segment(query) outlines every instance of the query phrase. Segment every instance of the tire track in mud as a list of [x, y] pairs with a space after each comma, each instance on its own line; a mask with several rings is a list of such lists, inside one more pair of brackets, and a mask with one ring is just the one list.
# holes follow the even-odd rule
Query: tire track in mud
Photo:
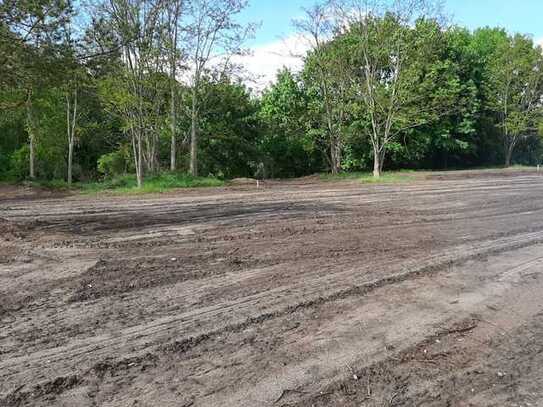
[[[283, 404], [294, 407], [310, 406], [315, 407], [338, 405], [347, 407], [392, 405], [399, 406], [481, 406], [533, 406], [540, 405], [543, 400], [543, 304], [538, 300], [542, 288], [541, 271], [542, 255], [518, 264], [500, 275], [499, 281], [521, 278], [502, 296], [493, 300], [494, 305], [488, 304], [477, 313], [464, 320], [454, 320], [420, 342], [398, 352], [391, 352], [379, 360], [352, 370], [355, 379], [351, 376], [332, 379], [330, 384], [310, 393], [300, 392], [292, 403]], [[519, 294], [528, 298], [519, 302]], [[533, 273], [524, 275], [531, 268]], [[530, 276], [536, 280], [529, 281]]]
[[[137, 247], [149, 247], [185, 244], [190, 245], [196, 241], [210, 243], [220, 240], [232, 240], [223, 236], [209, 237], [207, 233], [198, 234], [188, 231], [180, 236], [177, 232], [169, 234], [162, 227], [158, 229], [151, 229], [149, 233], [138, 231], [137, 239], [129, 235], [122, 238], [109, 237], [84, 239], [79, 239], [75, 242], [54, 241], [43, 246], [63, 247], [102, 248], [113, 248], [117, 249], [125, 247], [133, 249]], [[417, 218], [411, 221], [407, 215], [405, 221], [391, 222], [379, 224], [365, 223], [361, 220], [348, 222], [350, 216], [344, 215], [335, 217], [339, 222], [344, 232], [351, 232], [358, 229], [371, 230], [379, 228], [381, 230], [391, 230], [397, 227], [403, 227], [416, 226], [420, 224], [429, 225], [434, 225], [465, 221], [475, 219], [479, 220], [489, 218], [496, 220], [500, 218], [507, 222], [509, 215], [516, 214], [517, 219], [521, 216], [527, 217], [533, 215], [542, 208], [533, 207], [520, 210], [516, 209], [501, 211], [492, 211], [488, 214], [488, 208], [486, 207], [472, 213], [468, 216], [462, 217], [454, 216], [455, 211], [450, 211], [449, 215], [434, 215]], [[263, 226], [261, 221], [259, 225], [261, 232], [244, 231], [242, 226], [238, 226], [241, 234], [232, 237], [239, 240], [258, 238], [274, 239], [274, 235], [279, 240], [283, 238], [284, 231], [279, 230], [274, 231], [269, 225], [275, 222], [266, 220]], [[312, 229], [310, 233], [332, 232], [334, 229], [322, 227]], [[104, 243], [92, 244], [97, 239]], [[382, 211], [386, 214], [390, 213], [386, 208]], [[300, 219], [301, 225], [308, 219]], [[297, 233], [304, 234], [305, 228]], [[292, 229], [296, 231], [296, 222]], [[194, 230], [202, 226], [195, 225]], [[272, 229], [270, 233], [265, 229]], [[114, 243], [105, 243], [112, 240]]]
[[[298, 259], [294, 257], [290, 259], [282, 254], [281, 263], [228, 272], [219, 273], [207, 278], [207, 267], [200, 276], [194, 275], [195, 279], [176, 278], [177, 273], [166, 268], [161, 280], [143, 290], [137, 288], [144, 285], [148, 269], [139, 270], [144, 272], [144, 281], [128, 284], [134, 279], [118, 280], [114, 273], [110, 276], [87, 274], [95, 268], [91, 268], [77, 280], [70, 280], [70, 286], [77, 289], [69, 303], [65, 304], [62, 298], [52, 297], [55, 302], [47, 303], [40, 301], [35, 305], [28, 304], [25, 310], [48, 313], [47, 309], [56, 308], [56, 316], [54, 320], [42, 319], [48, 322], [37, 327], [32, 326], [24, 330], [14, 328], [7, 331], [7, 335], [17, 338], [36, 338], [33, 342], [19, 343], [15, 342], [10, 346], [3, 347], [15, 357], [23, 347], [29, 352], [51, 342], [59, 346], [67, 343], [70, 338], [95, 335], [97, 327], [112, 323], [118, 318], [122, 318], [124, 325], [139, 325], [157, 317], [183, 312], [206, 305], [220, 304], [225, 300], [235, 301], [260, 291], [262, 284], [272, 276], [284, 286], [296, 283], [296, 279], [290, 276], [281, 269], [295, 269]], [[365, 251], [357, 248], [354, 253], [343, 250], [331, 262], [330, 253], [310, 254], [315, 258], [313, 266], [306, 265], [299, 272], [308, 281], [323, 274], [323, 270], [355, 269], [351, 263], [357, 263]], [[379, 262], [379, 273], [364, 265], [356, 268], [360, 278], [367, 280], [382, 274], [391, 273], [403, 259], [393, 256], [389, 259], [382, 258]], [[147, 258], [119, 259], [112, 263], [102, 261], [99, 269], [118, 270], [118, 276], [131, 277], [123, 271], [123, 263], [129, 270]], [[106, 304], [110, 301], [103, 296], [122, 296], [122, 303], [136, 305], [132, 307], [123, 307], [119, 315]], [[90, 318], [84, 318], [75, 325], [70, 315], [78, 315], [83, 306]], [[81, 303], [73, 303], [74, 299], [79, 302], [90, 297], [95, 298], [104, 298], [103, 302]], [[423, 263], [426, 257], [416, 256], [411, 258], [412, 263]], [[492, 240], [509, 235], [504, 233], [487, 236], [487, 240]], [[475, 237], [464, 241], [464, 244], [477, 243], [480, 239]], [[518, 230], [514, 233], [525, 233], [529, 230]], [[141, 313], [140, 309], [145, 309], [145, 315]], [[66, 336], [65, 332], [71, 332], [71, 336]], [[171, 264], [167, 258], [166, 267]], [[241, 292], [238, 287], [245, 287]], [[233, 298], [230, 293], [237, 293]], [[160, 267], [159, 263], [152, 268]], [[167, 285], [175, 282], [174, 286]], [[115, 284], [120, 281], [121, 285]]]
[[[246, 213], [242, 218], [236, 219], [237, 224], [231, 221], [222, 225], [222, 227], [236, 227], [242, 229], [248, 227], [238, 220], [249, 220], [254, 215], [258, 216], [258, 225], [269, 227], [273, 230], [273, 225], [279, 221], [287, 220], [294, 225], [298, 222], [302, 224], [312, 217], [318, 216], [322, 217], [333, 216], [341, 222], [353, 224], [358, 228], [368, 228], [408, 226], [421, 223], [436, 224], [454, 221], [467, 221], [475, 218], [482, 219], [486, 217], [501, 217], [527, 215], [543, 210], [543, 207], [536, 205], [524, 209], [510, 208], [497, 198], [476, 209], [471, 208], [468, 216], [459, 216], [470, 206], [468, 201], [458, 208], [450, 208], [450, 196], [432, 195], [430, 202], [445, 207], [439, 210], [419, 208], [429, 205], [425, 202], [412, 201], [415, 197], [410, 198], [402, 197], [403, 206], [411, 208], [404, 213], [399, 207], [397, 199], [387, 204], [380, 202], [378, 214], [388, 217], [395, 216], [399, 219], [383, 223], [369, 223], [358, 213], [368, 201], [348, 203], [355, 206], [352, 210], [341, 212], [338, 206], [326, 208], [316, 204], [299, 207], [299, 202], [292, 202], [289, 208], [283, 211], [270, 211], [266, 207], [268, 200], [250, 205], [255, 208]], [[183, 239], [187, 244], [199, 241], [212, 242], [216, 239], [225, 239], [219, 235], [215, 238], [207, 236], [205, 232], [222, 224], [215, 218], [211, 219], [215, 224], [207, 226], [203, 223], [197, 223], [192, 218], [189, 226], [175, 227], [160, 223], [160, 219], [173, 217], [177, 223], [190, 218], [179, 206], [183, 207], [189, 205], [178, 203], [173, 209], [156, 204], [156, 209], [150, 213], [141, 221], [148, 231], [142, 233], [141, 227], [132, 227], [127, 220], [133, 216], [131, 212], [121, 211], [112, 211], [117, 215], [108, 217], [107, 226], [103, 229], [99, 227], [93, 232], [86, 231], [84, 237], [55, 242], [55, 247], [109, 248], [116, 249], [135, 246], [150, 247], [163, 244], [170, 239], [176, 244], [180, 243], [179, 229], [185, 229], [186, 233]], [[67, 222], [63, 217], [46, 222], [47, 229], [61, 231], [66, 229], [65, 225], [77, 224], [73, 232], [81, 231], [86, 222], [81, 217], [84, 213], [79, 212], [79, 217]], [[114, 226], [121, 226], [121, 230], [109, 237], [102, 235]], [[314, 229], [314, 233], [334, 230], [324, 225]], [[244, 231], [242, 237], [259, 236], [258, 232], [254, 233]], [[355, 213], [360, 220], [354, 223], [352, 217]], [[127, 232], [135, 236], [133, 241], [126, 236]], [[376, 216], [375, 212], [368, 211], [367, 217]], [[15, 217], [33, 217], [26, 213]], [[227, 202], [220, 205], [227, 207], [232, 202]], [[107, 213], [106, 208], [99, 213]], [[537, 196], [531, 187], [530, 191]], [[354, 197], [360, 198], [360, 193]], [[311, 200], [321, 198], [317, 196]], [[474, 196], [469, 199], [475, 201]], [[83, 208], [83, 212], [89, 208]]]
[[[310, 204], [316, 200], [322, 201], [331, 200], [330, 205], [347, 203], [349, 198], [356, 199], [358, 206], [377, 202], [381, 205], [387, 202], [403, 202], [407, 199], [418, 197], [429, 198], [441, 197], [445, 194], [450, 198], [453, 193], [488, 193], [503, 190], [513, 195], [534, 190], [534, 179], [540, 180], [542, 177], [515, 178], [515, 185], [499, 184], [505, 179], [499, 179], [488, 181], [473, 181], [474, 188], [466, 187], [469, 183], [464, 182], [444, 188], [442, 183], [451, 183], [446, 181], [433, 184], [397, 186], [377, 186], [361, 195], [360, 187], [352, 188], [347, 192], [343, 189], [335, 190], [325, 193], [321, 190], [314, 191], [294, 192], [290, 191], [283, 196], [270, 196], [276, 192], [245, 193], [236, 199], [216, 197], [214, 201], [199, 205], [198, 211], [209, 211], [198, 218], [209, 219], [222, 208], [228, 209], [233, 206], [242, 206], [241, 210], [217, 215], [221, 217], [225, 217], [252, 213], [252, 208], [261, 208], [276, 212], [283, 205], [298, 205]], [[39, 228], [68, 229], [75, 223], [81, 224], [97, 222], [97, 225], [118, 227], [125, 223], [136, 215], [145, 214], [144, 219], [135, 221], [138, 227], [158, 222], [163, 214], [167, 219], [185, 214], [186, 218], [178, 218], [177, 220], [195, 221], [194, 216], [187, 216], [187, 209], [191, 210], [194, 204], [193, 197], [185, 198], [168, 198], [161, 200], [157, 199], [141, 198], [128, 205], [120, 199], [108, 198], [90, 205], [79, 198], [72, 199], [74, 204], [81, 204], [70, 211], [66, 211], [66, 201], [47, 202], [48, 213], [35, 210], [36, 206], [15, 205], [0, 211], [7, 217], [27, 223], [38, 221], [34, 226]], [[253, 204], [247, 204], [247, 197], [251, 200]], [[95, 218], [90, 220], [83, 220], [88, 217]], [[105, 215], [107, 215], [107, 223], [104, 222]], [[69, 216], [74, 215], [74, 220]]]
[[[337, 225], [333, 227], [325, 226], [328, 221], [328, 216], [333, 216], [339, 223], [345, 223], [344, 229], [348, 230], [381, 228], [386, 229], [422, 224], [435, 225], [445, 225], [451, 222], [466, 222], [472, 219], [497, 218], [502, 218], [507, 221], [507, 216], [529, 216], [543, 209], [539, 206], [533, 206], [525, 209], [513, 208], [508, 210], [508, 205], [502, 205], [499, 210], [500, 201], [496, 201], [489, 209], [488, 203], [465, 216], [459, 216], [464, 208], [454, 209], [449, 208], [442, 211], [429, 210], [425, 211], [417, 208], [421, 203], [404, 203], [404, 206], [412, 206], [418, 209], [403, 213], [398, 210], [397, 203], [389, 205], [380, 205], [380, 211], [384, 217], [394, 217], [385, 223], [368, 222], [362, 217], [357, 216], [352, 220], [352, 216], [364, 206], [357, 203], [354, 209], [343, 214], [335, 212], [332, 208], [326, 211], [321, 208], [313, 210], [308, 213], [297, 211], [295, 203], [292, 209], [286, 211], [282, 214], [275, 214], [273, 218], [267, 218], [266, 211], [255, 210], [261, 232], [246, 231], [247, 226], [238, 220], [236, 224], [221, 226], [239, 228], [241, 234], [234, 238], [243, 239], [262, 237], [274, 239], [274, 234], [279, 240], [282, 236], [282, 231], [273, 231], [275, 223], [288, 220], [294, 227], [298, 222], [302, 224], [317, 215], [326, 219], [321, 221], [324, 225], [319, 226], [317, 221], [312, 233], [333, 232]], [[68, 239], [64, 241], [53, 241], [56, 248], [69, 247], [108, 249], [119, 249], [141, 247], [152, 247], [172, 244], [193, 244], [199, 242], [211, 243], [227, 239], [220, 234], [216, 237], [209, 236], [212, 229], [210, 225], [190, 223], [194, 230], [188, 231], [184, 236], [180, 236], [178, 232], [167, 232], [168, 226], [156, 221], [155, 216], [149, 216], [145, 222], [149, 232], [142, 232], [141, 228], [123, 229], [117, 233], [111, 234], [109, 238], [101, 233], [107, 230], [98, 229], [91, 234], [85, 233], [85, 238]], [[169, 211], [164, 208], [158, 212], [158, 217], [178, 216], [179, 211]], [[113, 221], [116, 225], [123, 224], [128, 214], [119, 215], [118, 220]], [[49, 225], [52, 231], [57, 229], [54, 222]], [[215, 219], [214, 229], [221, 224]], [[366, 217], [376, 216], [371, 211]], [[128, 238], [130, 234], [135, 235], [134, 240]], [[76, 225], [81, 220], [75, 220]], [[61, 223], [60, 230], [64, 229]], [[266, 227], [270, 232], [264, 231]], [[48, 248], [47, 242], [44, 247]]]
[[[375, 289], [390, 284], [394, 284], [416, 276], [431, 273], [453, 264], [457, 264], [476, 257], [491, 255], [537, 244], [543, 242], [543, 230], [542, 232], [522, 234], [489, 242], [483, 242], [476, 248], [471, 245], [462, 245], [429, 258], [422, 264], [407, 261], [402, 271], [377, 280], [357, 283], [356, 270], [337, 273], [330, 277], [318, 278], [297, 287], [282, 287], [269, 292], [245, 298], [232, 304], [222, 304], [206, 309], [180, 314], [172, 318], [163, 318], [146, 325], [133, 327], [122, 331], [118, 337], [80, 341], [74, 345], [41, 351], [36, 354], [0, 362], [0, 378], [3, 382], [2, 392], [13, 398], [13, 389], [25, 382], [24, 377], [56, 377], [37, 386], [49, 386], [60, 378], [79, 376], [81, 372], [103, 370], [104, 360], [114, 360], [108, 363], [108, 369], [113, 370], [124, 365], [131, 359], [133, 363], [168, 352], [185, 352], [224, 332], [238, 332], [252, 325], [306, 308], [317, 306], [352, 296], [362, 296]], [[304, 301], [289, 300], [289, 295], [298, 296], [293, 291], [303, 292]], [[217, 321], [225, 321], [219, 329], [210, 329]], [[183, 337], [181, 331], [198, 333], [189, 337]], [[250, 316], [243, 318], [232, 316], [244, 312]], [[265, 312], [257, 305], [266, 300]], [[340, 284], [349, 278], [354, 284]], [[321, 287], [327, 287], [327, 292], [322, 294]], [[204, 326], [207, 319], [208, 329], [198, 328]], [[260, 312], [250, 315], [255, 310], [260, 308]], [[168, 341], [173, 337], [179, 337], [172, 342]], [[67, 368], [66, 364], [77, 368]], [[74, 386], [79, 382], [74, 380]]]

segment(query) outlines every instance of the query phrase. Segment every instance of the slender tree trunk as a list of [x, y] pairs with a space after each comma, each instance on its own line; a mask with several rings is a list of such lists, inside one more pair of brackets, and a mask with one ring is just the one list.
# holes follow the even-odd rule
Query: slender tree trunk
[[77, 115], [77, 90], [74, 90], [73, 108], [71, 107], [70, 98], [69, 94], [66, 95], [67, 107], [67, 124], [68, 146], [68, 160], [67, 179], [68, 185], [72, 185], [73, 151], [74, 144], [75, 138], [75, 131]]
[[131, 131], [131, 139], [133, 158], [136, 172], [136, 176], [138, 179], [138, 174], [139, 168], [138, 163], [138, 159], [136, 138], [133, 131]]
[[511, 166], [512, 157], [513, 149], [511, 144], [506, 147], [505, 156], [505, 167], [508, 168]]
[[140, 131], [146, 135], [143, 138], [142, 147], [143, 145], [142, 157], [143, 155], [143, 161], [145, 165], [145, 170], [150, 173], [154, 172], [153, 171], [153, 166], [152, 145], [153, 141], [150, 139], [149, 134], [145, 134], [148, 130], [142, 130]]
[[68, 185], [71, 185], [72, 183], [72, 171], [73, 151], [73, 142], [70, 142], [69, 146], [68, 157]]
[[160, 143], [159, 136], [159, 131], [155, 129], [154, 137], [155, 141], [154, 142], [154, 152], [153, 156], [154, 164], [154, 169], [156, 173], [160, 172], [160, 167], [159, 146], [159, 141]]
[[176, 78], [172, 78], [171, 91], [171, 147], [170, 168], [171, 172], [176, 170], [176, 118], [175, 95], [175, 83], [173, 82]]
[[373, 148], [374, 156], [374, 165], [373, 174], [374, 178], [378, 178], [381, 176], [382, 166], [381, 159], [381, 155], [377, 148], [375, 147]]
[[515, 143], [515, 139], [511, 136], [507, 130], [506, 129], [504, 136], [504, 143], [505, 163], [505, 167], [507, 168], [511, 166], [512, 156], [514, 149]]
[[67, 128], [68, 150], [68, 162], [67, 179], [68, 185], [71, 185], [72, 179], [72, 154], [73, 148], [72, 150], [73, 142], [72, 144], [71, 125], [71, 117], [70, 98], [68, 92], [66, 95], [66, 108]]
[[137, 165], [136, 169], [137, 175], [137, 184], [138, 188], [141, 188], [143, 184], [143, 157], [142, 152], [143, 148], [142, 143], [142, 139], [141, 134], [138, 134], [137, 139]]
[[183, 4], [183, 0], [174, 0], [168, 4], [174, 8], [168, 8], [167, 17], [168, 26], [169, 46], [170, 82], [171, 104], [170, 108], [171, 132], [170, 166], [170, 170], [175, 172], [176, 168], [176, 123], [176, 88], [177, 82], [176, 78], [177, 64], [178, 30], [181, 11]]
[[132, 129], [131, 132], [131, 136], [133, 152], [137, 183], [138, 188], [141, 188], [143, 184], [143, 165], [142, 144], [141, 135]]
[[31, 179], [35, 179], [35, 150], [34, 146], [35, 142], [34, 137], [34, 133], [32, 132], [30, 133], [29, 148], [29, 174]]
[[29, 138], [29, 176], [31, 179], [35, 179], [35, 137], [33, 120], [32, 113], [32, 101], [31, 103], [32, 90], [27, 91], [26, 112], [26, 123], [27, 131]]
[[192, 176], [198, 176], [198, 160], [197, 155], [198, 151], [198, 107], [196, 99], [197, 96], [195, 91], [193, 91], [192, 109], [191, 116], [191, 147], [190, 168], [190, 172]]
[[380, 175], [383, 173], [383, 169], [385, 160], [385, 155], [386, 149], [385, 151], [384, 147], [380, 153], [379, 167], [379, 171]]
[[331, 136], [331, 166], [332, 166], [331, 170], [332, 174], [336, 175], [337, 174], [341, 171], [341, 147], [339, 137], [335, 136]]

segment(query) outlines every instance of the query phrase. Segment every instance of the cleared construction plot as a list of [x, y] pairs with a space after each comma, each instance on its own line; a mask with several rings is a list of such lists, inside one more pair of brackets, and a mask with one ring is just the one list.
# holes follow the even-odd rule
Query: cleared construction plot
[[543, 177], [530, 171], [430, 174], [399, 185], [362, 185], [356, 181], [324, 182], [316, 178], [270, 183], [258, 190], [252, 186], [183, 191], [153, 196], [66, 196], [11, 187], [0, 187], [0, 400], [2, 406], [384, 406], [426, 405], [431, 406], [541, 405], [543, 397]]

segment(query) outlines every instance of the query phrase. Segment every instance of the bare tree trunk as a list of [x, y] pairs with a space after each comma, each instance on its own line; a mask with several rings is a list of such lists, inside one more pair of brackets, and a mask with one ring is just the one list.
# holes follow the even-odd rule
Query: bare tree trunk
[[26, 112], [26, 123], [27, 131], [29, 138], [29, 175], [31, 179], [35, 179], [35, 137], [33, 120], [32, 113], [32, 101], [31, 103], [32, 90], [27, 91]]
[[141, 134], [137, 133], [137, 130], [131, 129], [130, 131], [131, 135], [132, 145], [136, 174], [137, 184], [138, 188], [141, 188], [143, 184], [143, 156], [142, 152], [143, 148], [142, 143], [142, 138]]
[[141, 188], [143, 184], [143, 161], [142, 150], [143, 150], [141, 133], [136, 135], [132, 137], [133, 143], [134, 156], [136, 172], [137, 184], [138, 188]]
[[136, 138], [133, 131], [131, 131], [131, 141], [133, 157], [136, 172], [136, 176], [138, 176], [137, 172], [138, 172], [139, 169], [137, 157], [137, 147]]
[[506, 146], [505, 153], [505, 167], [508, 168], [511, 166], [512, 157], [513, 151], [513, 145], [514, 144], [510, 143]]
[[71, 106], [69, 93], [66, 95], [67, 109], [67, 125], [68, 147], [68, 160], [67, 179], [68, 185], [72, 185], [73, 151], [74, 144], [75, 138], [75, 131], [77, 115], [77, 90], [74, 90], [74, 95], [73, 110]]
[[67, 128], [68, 150], [68, 160], [67, 181], [70, 186], [71, 185], [72, 179], [72, 151], [73, 147], [71, 131], [71, 114], [70, 99], [69, 94], [66, 94], [66, 104], [67, 110], [66, 108]]
[[154, 162], [153, 167], [155, 172], [160, 172], [160, 167], [159, 146], [159, 142], [160, 142], [159, 138], [159, 134], [158, 130], [156, 130], [153, 137], [154, 139], [153, 158]]
[[341, 147], [339, 137], [338, 137], [334, 135], [331, 139], [331, 166], [332, 166], [331, 170], [332, 174], [336, 175], [337, 174], [341, 171]]
[[375, 178], [379, 178], [381, 176], [382, 168], [381, 154], [380, 153], [376, 147], [373, 148], [374, 156], [374, 164], [373, 175]]
[[70, 142], [69, 144], [68, 157], [68, 185], [71, 185], [72, 183], [72, 171], [73, 151], [73, 142]]
[[148, 131], [142, 131], [146, 134], [142, 143], [143, 149], [142, 155], [146, 170], [150, 173], [154, 174], [158, 171], [159, 167], [157, 153], [158, 138], [157, 135], [157, 129], [153, 127]]
[[505, 120], [503, 125], [504, 129], [504, 143], [505, 163], [505, 167], [507, 168], [511, 166], [512, 156], [516, 142], [516, 139], [511, 135], [506, 127]]
[[197, 95], [195, 91], [193, 91], [193, 96], [191, 118], [191, 137], [190, 172], [192, 176], [198, 176], [198, 160], [197, 156], [198, 142], [198, 108], [196, 100]]
[[35, 160], [35, 153], [34, 142], [35, 144], [34, 135], [32, 131], [31, 131], [29, 137], [30, 135], [29, 144], [29, 174], [31, 179], [35, 179], [35, 164], [34, 166]]
[[176, 170], [176, 119], [175, 96], [175, 83], [173, 82], [175, 79], [173, 77], [171, 86], [171, 147], [170, 168], [171, 172]]
[[142, 144], [141, 135], [139, 135], [138, 138], [138, 161], [137, 166], [138, 164], [137, 175], [137, 182], [138, 188], [141, 188], [143, 184], [143, 169]]
[[170, 102], [171, 139], [170, 162], [170, 170], [175, 172], [176, 168], [176, 124], [177, 119], [176, 114], [176, 88], [177, 82], [176, 78], [177, 66], [178, 27], [183, 0], [173, 2], [173, 9], [168, 9], [168, 29], [169, 37], [170, 67], [170, 86], [171, 98]]

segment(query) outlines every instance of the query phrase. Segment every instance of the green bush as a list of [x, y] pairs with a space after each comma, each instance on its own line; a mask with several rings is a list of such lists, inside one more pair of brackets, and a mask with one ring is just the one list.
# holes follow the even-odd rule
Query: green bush
[[165, 192], [173, 189], [180, 188], [211, 187], [215, 187], [224, 185], [224, 181], [213, 177], [194, 177], [188, 174], [175, 172], [165, 172], [160, 174], [144, 178], [144, 183], [141, 189], [137, 187], [137, 181], [135, 175], [114, 176], [101, 182], [79, 184], [78, 186], [83, 192], [92, 193], [106, 191], [121, 193], [154, 193]]
[[12, 153], [9, 164], [9, 173], [8, 177], [18, 180], [22, 180], [29, 176], [29, 145], [24, 145]]
[[126, 172], [127, 163], [124, 154], [120, 151], [115, 151], [102, 155], [97, 161], [97, 168], [99, 173], [105, 177], [108, 178], [123, 174]]

